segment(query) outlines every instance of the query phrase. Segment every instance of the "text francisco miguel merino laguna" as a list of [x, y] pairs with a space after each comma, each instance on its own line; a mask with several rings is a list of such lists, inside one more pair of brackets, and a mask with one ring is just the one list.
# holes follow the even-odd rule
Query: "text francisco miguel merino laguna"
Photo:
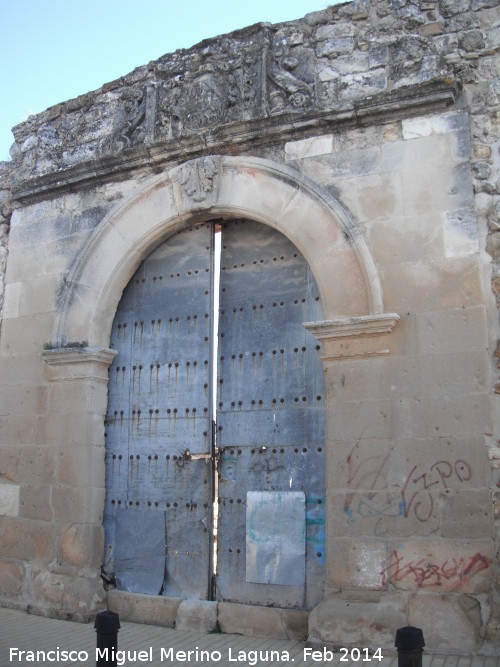
[[[86, 651], [65, 650], [58, 647], [53, 650], [27, 650], [11, 647], [9, 657], [10, 662], [56, 663], [73, 662], [77, 661], [81, 664], [91, 660], [104, 660], [114, 662], [119, 666], [135, 662], [140, 663], [154, 662], [153, 647], [141, 650], [120, 650], [109, 648], [95, 648], [95, 656]], [[228, 662], [245, 663], [253, 667], [263, 662], [294, 662], [296, 657], [300, 663], [301, 658], [297, 655], [293, 658], [287, 650], [234, 650], [229, 647], [225, 656]], [[160, 647], [160, 662], [215, 663], [223, 661], [223, 654], [217, 650], [202, 650], [197, 647], [191, 650], [175, 650], [171, 648]], [[356, 652], [355, 660], [362, 658], [363, 662], [382, 659], [380, 648], [373, 653], [367, 649], [340, 649], [340, 662], [347, 662], [353, 658], [352, 653]], [[324, 662], [339, 660], [338, 655], [325, 648], [321, 649], [303, 648], [302, 661], [310, 660], [314, 662]], [[156, 650], [156, 659], [158, 654]]]

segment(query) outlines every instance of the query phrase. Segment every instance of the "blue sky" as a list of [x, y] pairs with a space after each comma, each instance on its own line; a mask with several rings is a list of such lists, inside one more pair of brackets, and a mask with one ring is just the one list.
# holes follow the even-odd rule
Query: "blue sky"
[[0, 160], [9, 160], [9, 147], [13, 142], [11, 128], [33, 113], [38, 113], [55, 104], [85, 93], [123, 75], [137, 67], [179, 48], [188, 48], [202, 40], [262, 21], [274, 23], [300, 18], [307, 13], [323, 9], [339, 0], [183, 0], [0, 0], [1, 49], [0, 86], [3, 102], [0, 106]]

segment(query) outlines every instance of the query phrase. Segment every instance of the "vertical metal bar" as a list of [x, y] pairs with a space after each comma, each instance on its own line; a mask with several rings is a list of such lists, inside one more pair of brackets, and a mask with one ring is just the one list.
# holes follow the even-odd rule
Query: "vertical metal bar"
[[211, 457], [210, 460], [210, 495], [207, 526], [209, 531], [208, 547], [209, 551], [208, 564], [209, 570], [207, 579], [208, 583], [207, 596], [207, 600], [212, 600], [213, 578], [213, 500], [214, 478], [213, 451], [214, 447], [213, 438], [213, 422], [214, 418], [213, 397], [213, 379], [214, 357], [214, 270], [214, 260], [215, 228], [212, 223], [210, 238], [210, 261], [209, 265], [210, 271], [210, 299], [209, 320], [210, 324], [209, 331], [210, 340], [209, 347], [209, 410], [210, 440], [209, 445]]
[[215, 431], [214, 425], [215, 421], [214, 406], [214, 379], [216, 375], [216, 363], [214, 346], [217, 329], [218, 313], [215, 312], [215, 290], [216, 286], [215, 271], [215, 235], [217, 227], [216, 221], [211, 224], [210, 245], [210, 321], [209, 378], [209, 397], [210, 449], [210, 493], [209, 510], [208, 517], [209, 537], [208, 546], [209, 550], [208, 567], [209, 565], [207, 600], [214, 600], [214, 509], [215, 487], [215, 458], [216, 454]]

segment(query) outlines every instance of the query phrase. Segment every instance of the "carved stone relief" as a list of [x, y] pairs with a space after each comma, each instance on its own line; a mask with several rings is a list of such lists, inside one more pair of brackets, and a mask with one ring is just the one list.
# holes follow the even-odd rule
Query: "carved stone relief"
[[282, 112], [301, 111], [312, 107], [315, 103], [314, 69], [315, 63], [314, 52], [301, 44], [293, 46], [289, 43], [294, 41], [282, 36], [277, 35], [273, 41], [268, 69], [269, 89], [269, 110], [271, 114], [277, 114]]
[[196, 202], [201, 202], [205, 200], [208, 194], [213, 188], [213, 180], [219, 170], [220, 159], [215, 156], [208, 156], [185, 163], [179, 167], [178, 174], [178, 179], [182, 187], [184, 194]]
[[184, 55], [183, 60], [169, 66], [160, 62], [154, 71], [154, 80], [141, 90], [136, 88], [124, 92], [113, 126], [113, 134], [102, 142], [101, 149], [104, 153], [116, 152], [156, 141], [169, 140], [213, 130], [222, 125], [235, 122], [243, 122], [280, 113], [300, 112], [315, 106], [315, 52], [304, 43], [303, 36], [278, 34], [270, 46], [267, 33], [260, 31], [245, 40], [223, 40], [217, 49], [209, 48], [202, 51], [201, 62], [190, 54]]

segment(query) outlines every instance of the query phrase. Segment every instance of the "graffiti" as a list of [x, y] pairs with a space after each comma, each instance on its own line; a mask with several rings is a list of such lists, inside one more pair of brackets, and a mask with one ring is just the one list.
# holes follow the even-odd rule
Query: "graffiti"
[[435, 492], [468, 482], [472, 477], [472, 469], [469, 463], [461, 458], [454, 461], [439, 460], [425, 469], [417, 465], [413, 466], [404, 480], [402, 488], [397, 487], [389, 488], [387, 481], [387, 475], [393, 448], [389, 446], [386, 451], [358, 458], [360, 442], [359, 440], [347, 455], [347, 491], [344, 501], [344, 511], [350, 523], [360, 519], [375, 519], [374, 533], [377, 537], [388, 533], [382, 528], [384, 518], [408, 517], [413, 516], [422, 523], [429, 521], [433, 517]]
[[359, 444], [359, 440], [347, 456], [348, 475], [347, 484], [349, 490], [345, 497], [344, 504], [344, 511], [348, 517], [351, 524], [360, 518], [376, 519], [374, 534], [378, 536], [382, 534], [382, 522], [384, 518], [392, 518], [400, 516], [404, 513], [404, 503], [399, 492], [391, 492], [388, 487], [386, 474], [392, 448], [390, 448], [384, 453], [367, 456], [356, 462], [355, 457]]
[[418, 588], [440, 587], [452, 591], [462, 588], [476, 575], [490, 566], [490, 559], [478, 552], [471, 556], [463, 556], [459, 558], [452, 558], [439, 563], [433, 563], [428, 556], [415, 560], [406, 560], [404, 556], [400, 555], [397, 550], [392, 550], [392, 563], [381, 571], [382, 585], [393, 584], [403, 581]]
[[473, 475], [470, 465], [462, 459], [458, 459], [453, 464], [445, 460], [441, 460], [433, 464], [427, 471], [423, 472], [415, 465], [407, 477], [401, 492], [402, 499], [404, 503], [404, 515], [406, 519], [411, 513], [421, 522], [426, 522], [432, 517], [434, 506], [434, 501], [432, 493], [438, 490], [445, 490], [449, 488], [449, 481], [454, 479], [463, 482], [469, 481]]

